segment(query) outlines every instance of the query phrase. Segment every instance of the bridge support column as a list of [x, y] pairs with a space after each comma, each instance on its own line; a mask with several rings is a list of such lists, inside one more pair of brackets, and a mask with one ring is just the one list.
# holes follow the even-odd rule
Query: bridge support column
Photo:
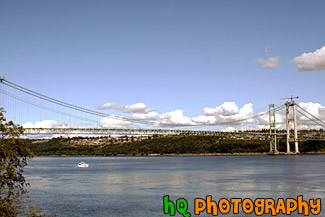
[[286, 125], [287, 137], [286, 141], [287, 147], [287, 153], [291, 153], [290, 148], [290, 131], [289, 126], [290, 122], [289, 117], [289, 103], [286, 103]]
[[297, 127], [296, 112], [296, 104], [297, 103], [293, 102], [293, 112], [294, 128], [294, 137], [295, 149], [295, 153], [298, 154], [299, 154], [298, 140]]
[[275, 106], [274, 104], [270, 104], [269, 107], [269, 117], [270, 135], [270, 154], [279, 154], [277, 146], [276, 133], [276, 129], [275, 112]]
[[[292, 100], [291, 102], [286, 102], [286, 122], [287, 140], [287, 154], [291, 154], [292, 153], [290, 150], [290, 141], [295, 141], [294, 142], [295, 146], [295, 150], [294, 154], [299, 154], [299, 149], [298, 138], [297, 127], [296, 110], [296, 105], [295, 101]], [[294, 132], [294, 136], [293, 140], [290, 139], [290, 121], [293, 121]], [[292, 105], [293, 109], [293, 119], [290, 119], [289, 116], [289, 109]]]

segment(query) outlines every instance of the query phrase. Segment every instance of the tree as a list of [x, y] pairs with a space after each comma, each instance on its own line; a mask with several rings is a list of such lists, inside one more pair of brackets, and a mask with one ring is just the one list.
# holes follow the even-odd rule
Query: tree
[[23, 169], [27, 164], [28, 159], [33, 157], [32, 153], [27, 146], [24, 140], [19, 137], [25, 133], [22, 127], [16, 125], [11, 121], [7, 121], [4, 115], [5, 111], [0, 107], [0, 162], [1, 160], [0, 169], [0, 216], [18, 216], [16, 215], [39, 216], [29, 208], [25, 206], [22, 196], [27, 193], [26, 187], [29, 186], [23, 174]]

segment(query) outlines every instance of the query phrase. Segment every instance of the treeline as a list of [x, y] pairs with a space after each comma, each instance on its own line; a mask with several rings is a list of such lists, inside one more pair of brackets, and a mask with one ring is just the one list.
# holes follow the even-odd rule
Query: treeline
[[[129, 155], [139, 155], [158, 154], [162, 155], [167, 154], [180, 154], [225, 153], [261, 153], [269, 151], [269, 142], [265, 140], [244, 140], [224, 138], [217, 136], [171, 136], [169, 137], [150, 137], [147, 139], [141, 141], [137, 141], [114, 143], [108, 143], [92, 145], [76, 145], [72, 143], [71, 144], [72, 138], [54, 138], [44, 142], [38, 142], [36, 143], [31, 140], [27, 141], [29, 147], [36, 156], [44, 156], [55, 155], [59, 156], [64, 155], [72, 156], [83, 155], [106, 156]], [[299, 144], [300, 152], [316, 152], [325, 151], [325, 141], [301, 141]], [[286, 152], [286, 145], [285, 140], [280, 140], [279, 145], [280, 151]], [[293, 145], [291, 150], [294, 150]]]

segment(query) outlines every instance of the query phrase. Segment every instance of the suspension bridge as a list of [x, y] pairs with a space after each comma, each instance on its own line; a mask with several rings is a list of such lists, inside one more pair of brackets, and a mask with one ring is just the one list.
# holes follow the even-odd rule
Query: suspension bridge
[[[48, 135], [55, 135], [60, 136], [64, 135], [71, 136], [83, 135], [92, 136], [121, 136], [130, 135], [135, 136], [142, 135], [216, 135], [230, 138], [270, 140], [270, 151], [274, 153], [278, 153], [277, 141], [281, 138], [287, 139], [287, 152], [291, 154], [290, 147], [290, 142], [295, 144], [295, 153], [299, 153], [298, 141], [307, 140], [318, 140], [325, 141], [325, 134], [323, 130], [325, 127], [325, 122], [315, 115], [309, 112], [294, 101], [292, 96], [290, 100], [277, 106], [270, 104], [266, 110], [258, 113], [240, 117], [236, 119], [230, 119], [226, 121], [213, 123], [177, 124], [165, 122], [158, 123], [154, 120], [134, 118], [113, 115], [71, 104], [42, 94], [9, 81], [4, 78], [0, 78], [1, 92], [0, 106], [7, 112], [6, 116], [8, 120], [12, 120], [18, 124], [24, 126], [25, 132], [27, 136], [36, 136], [40, 137]], [[318, 131], [314, 132], [298, 131], [298, 127], [296, 112], [301, 117], [300, 120], [307, 121], [315, 126]], [[261, 130], [256, 125], [262, 122], [267, 126], [268, 130]], [[285, 122], [277, 122], [277, 117], [285, 117]], [[229, 131], [225, 130], [228, 126], [235, 130]], [[105, 125], [105, 120], [113, 124]], [[282, 130], [277, 129], [284, 125]]]

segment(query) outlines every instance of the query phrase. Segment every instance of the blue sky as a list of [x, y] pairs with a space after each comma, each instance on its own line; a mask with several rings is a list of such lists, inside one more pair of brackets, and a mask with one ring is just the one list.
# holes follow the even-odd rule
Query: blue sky
[[[325, 55], [319, 56], [314, 70], [297, 70], [297, 64], [290, 62], [304, 53], [312, 53], [325, 46], [324, 10], [325, 2], [320, 0], [308, 1], [211, 1], [176, 0], [153, 1], [145, 0], [129, 1], [86, 1], [82, 0], [60, 1], [0, 1], [0, 74], [10, 81], [52, 97], [74, 104], [93, 109], [106, 103], [114, 103], [121, 106], [143, 103], [148, 109], [158, 111], [162, 114], [181, 109], [188, 118], [200, 116], [206, 107], [213, 108], [220, 106], [225, 102], [233, 102], [240, 108], [249, 103], [255, 108], [260, 108], [272, 103], [279, 104], [281, 98], [294, 94], [300, 97], [299, 102], [311, 102], [325, 105], [324, 85], [325, 73]], [[271, 67], [262, 69], [261, 58], [266, 61], [270, 58], [279, 57]], [[104, 112], [128, 116], [119, 110], [110, 109]]]

